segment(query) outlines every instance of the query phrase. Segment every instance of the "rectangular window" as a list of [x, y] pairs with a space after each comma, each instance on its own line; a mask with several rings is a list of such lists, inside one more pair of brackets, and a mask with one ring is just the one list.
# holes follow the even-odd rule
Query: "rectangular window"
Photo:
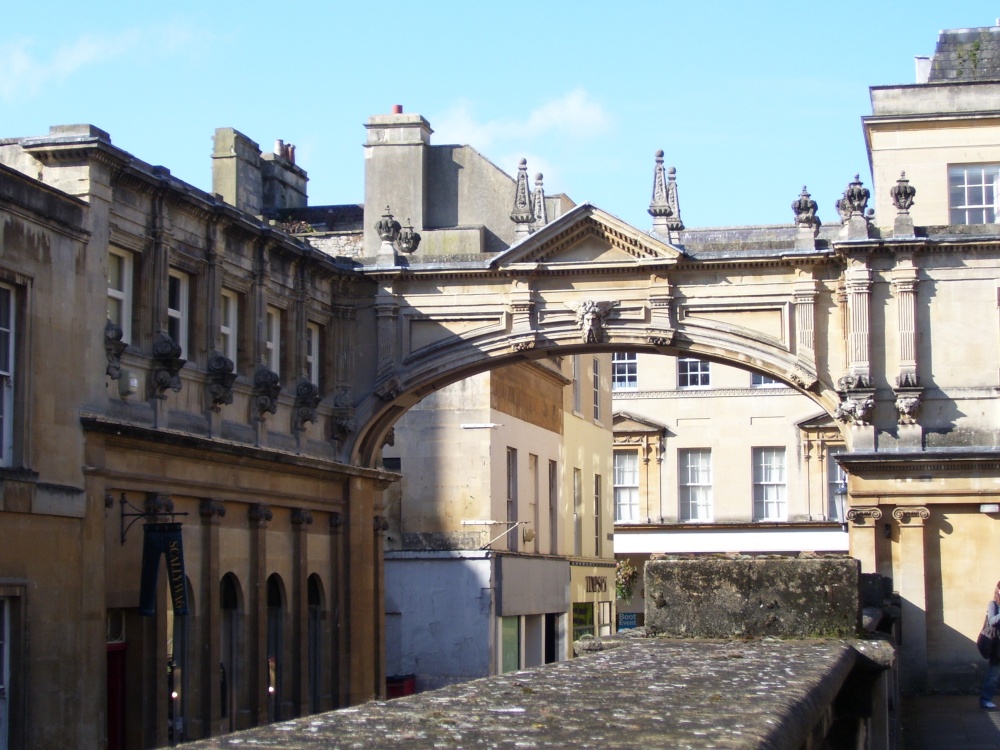
[[516, 671], [521, 668], [520, 648], [521, 638], [521, 620], [520, 616], [501, 617], [501, 672], [504, 673]]
[[759, 372], [751, 372], [751, 387], [761, 387], [765, 388], [770, 387], [778, 387], [776, 388], [786, 387], [786, 384], [772, 377]]
[[281, 374], [281, 333], [282, 311], [272, 306], [266, 306], [266, 338], [265, 343], [266, 361], [268, 368], [273, 372]]
[[559, 554], [559, 533], [558, 516], [559, 512], [558, 503], [558, 465], [556, 461], [549, 460], [548, 481], [549, 535], [549, 554]]
[[580, 469], [574, 467], [573, 474], [573, 509], [574, 531], [574, 555], [578, 556], [582, 556], [582, 473]]
[[537, 455], [529, 453], [528, 462], [530, 502], [530, 516], [532, 525], [525, 528], [535, 535], [531, 541], [526, 543], [526, 549], [534, 552], [538, 552], [539, 540], [537, 537], [540, 521], [539, 486], [539, 479], [538, 472], [539, 460]]
[[638, 450], [614, 450], [613, 455], [613, 473], [615, 508], [615, 522], [635, 522], [639, 520], [638, 507], [638, 481], [639, 477], [638, 468]]
[[109, 247], [108, 258], [107, 318], [121, 329], [123, 334], [122, 338], [123, 342], [131, 342], [132, 292], [132, 253]]
[[786, 476], [785, 447], [763, 447], [753, 449], [753, 479], [754, 521], [786, 521]]
[[168, 322], [168, 334], [175, 344], [179, 346], [183, 357], [189, 358], [188, 345], [189, 315], [189, 275], [171, 269], [168, 279], [168, 301], [167, 306]]
[[574, 413], [580, 413], [582, 408], [582, 403], [580, 377], [580, 359], [579, 355], [573, 355], [572, 360], [572, 367], [573, 409]]
[[16, 365], [15, 356], [15, 308], [16, 296], [13, 288], [0, 283], [0, 392], [0, 456], [0, 466], [11, 466], [13, 462], [13, 444]]
[[696, 358], [678, 358], [678, 386], [681, 388], [698, 388], [710, 386], [710, 363]]
[[608, 636], [612, 634], [612, 602], [608, 601], [602, 601], [598, 603], [598, 627], [600, 636]]
[[637, 354], [633, 353], [612, 353], [612, 382], [611, 386], [613, 391], [630, 390], [637, 390]]
[[1000, 164], [970, 164], [968, 165], [950, 165], [948, 169], [949, 191], [949, 223], [954, 224], [991, 224], [996, 222], [997, 210], [998, 184], [1000, 180]]
[[[508, 524], [515, 524], [518, 520], [518, 488], [517, 465], [517, 450], [508, 446], [506, 453], [506, 492], [507, 518]], [[515, 528], [506, 535], [508, 550], [517, 551], [519, 529]]]
[[835, 460], [835, 456], [844, 451], [844, 446], [827, 446], [827, 479], [828, 511], [827, 516], [828, 520], [834, 520], [843, 523], [845, 520], [844, 515], [846, 511], [846, 474], [840, 464]]
[[585, 602], [581, 603], [577, 602], [572, 604], [573, 610], [573, 636], [574, 640], [578, 640], [584, 635], [594, 635], [594, 604], [591, 602]]
[[678, 455], [680, 487], [680, 520], [685, 521], [701, 521], [708, 522], [712, 520], [712, 486], [711, 453], [710, 449], [682, 449]]
[[237, 294], [231, 290], [223, 289], [221, 293], [221, 313], [220, 336], [220, 346], [222, 354], [229, 359], [236, 365], [238, 352], [239, 312], [239, 302]]
[[601, 404], [600, 399], [600, 362], [596, 357], [593, 361], [592, 373], [593, 379], [592, 385], [593, 389], [593, 420], [600, 423], [601, 417], [600, 408]]
[[594, 543], [594, 553], [596, 557], [600, 557], [601, 553], [601, 513], [602, 497], [601, 486], [602, 480], [601, 476], [595, 474], [594, 479]]
[[306, 368], [310, 382], [320, 387], [320, 364], [321, 360], [320, 345], [320, 326], [309, 321], [306, 328]]

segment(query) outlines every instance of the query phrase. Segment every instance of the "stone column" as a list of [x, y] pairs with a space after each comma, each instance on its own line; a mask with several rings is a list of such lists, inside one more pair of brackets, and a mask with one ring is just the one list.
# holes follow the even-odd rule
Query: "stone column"
[[917, 341], [916, 322], [918, 271], [913, 265], [912, 257], [904, 256], [898, 260], [893, 275], [891, 288], [896, 299], [899, 360], [895, 383], [898, 441], [901, 447], [920, 450], [923, 445], [922, 428], [918, 421], [922, 392], [919, 381], [917, 354]]
[[295, 717], [310, 714], [308, 676], [309, 672], [308, 657], [308, 577], [309, 540], [308, 528], [313, 522], [312, 513], [307, 510], [296, 508], [291, 511], [291, 519], [293, 534], [293, 560], [291, 602], [293, 637], [292, 651], [293, 691], [291, 699], [294, 703], [293, 709]]
[[248, 628], [247, 649], [249, 707], [251, 724], [258, 726], [269, 723], [268, 705], [267, 622], [267, 527], [272, 517], [272, 512], [268, 506], [254, 503], [248, 510], [250, 534], [250, 578], [248, 590], [247, 624]]
[[927, 507], [901, 506], [892, 510], [892, 516], [899, 524], [899, 569], [893, 571], [893, 579], [902, 601], [902, 683], [913, 687], [919, 691], [925, 687], [927, 668], [927, 648], [925, 536], [925, 521], [931, 516]]
[[380, 685], [378, 680], [384, 669], [384, 645], [379, 642], [378, 635], [383, 631], [384, 607], [381, 596], [381, 587], [376, 578], [376, 535], [373, 530], [377, 491], [374, 478], [356, 476], [351, 478], [348, 488], [348, 503], [349, 513], [347, 521], [348, 560], [347, 567], [347, 637], [345, 646], [348, 650], [349, 666], [349, 686], [348, 703], [354, 705], [368, 701], [384, 693], [384, 679]]
[[850, 508], [846, 512], [846, 519], [849, 524], [849, 554], [860, 561], [862, 573], [877, 573], [877, 544], [878, 522], [882, 517], [882, 510], [876, 506], [859, 506]]
[[346, 705], [345, 696], [349, 693], [343, 677], [350, 674], [349, 652], [346, 629], [343, 622], [347, 600], [345, 594], [347, 590], [346, 567], [344, 560], [344, 535], [345, 527], [343, 514], [339, 512], [331, 512], [328, 521], [330, 536], [330, 585], [327, 604], [328, 613], [326, 621], [328, 629], [323, 632], [327, 636], [323, 642], [329, 644], [330, 650], [328, 660], [330, 667], [327, 678], [323, 679], [323, 685], [328, 688], [329, 696], [324, 696], [322, 710], [331, 710]]
[[201, 624], [201, 643], [202, 651], [200, 656], [201, 700], [201, 710], [200, 723], [203, 729], [198, 736], [216, 736], [223, 733], [219, 666], [222, 660], [220, 636], [222, 625], [220, 594], [221, 575], [220, 566], [220, 547], [219, 538], [221, 524], [227, 510], [221, 501], [203, 500], [200, 507], [202, 526], [202, 565], [200, 586], [202, 594], [196, 613]]

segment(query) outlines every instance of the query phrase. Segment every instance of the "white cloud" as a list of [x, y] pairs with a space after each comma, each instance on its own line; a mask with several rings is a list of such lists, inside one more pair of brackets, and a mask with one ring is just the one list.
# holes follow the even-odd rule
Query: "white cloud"
[[472, 110], [474, 105], [467, 101], [461, 101], [432, 121], [438, 143], [451, 143], [468, 144], [484, 152], [499, 144], [504, 147], [516, 146], [530, 140], [548, 137], [571, 138], [583, 141], [603, 134], [612, 128], [613, 117], [581, 87], [541, 105], [530, 112], [523, 119], [507, 118], [485, 121], [476, 120]]
[[11, 100], [20, 96], [29, 97], [41, 93], [45, 87], [68, 80], [89, 67], [127, 57], [141, 51], [143, 59], [150, 60], [164, 54], [195, 54], [204, 47], [208, 37], [207, 33], [179, 24], [168, 24], [157, 28], [129, 29], [116, 34], [86, 34], [64, 43], [54, 49], [45, 49], [36, 39], [26, 38], [0, 44], [0, 99]]

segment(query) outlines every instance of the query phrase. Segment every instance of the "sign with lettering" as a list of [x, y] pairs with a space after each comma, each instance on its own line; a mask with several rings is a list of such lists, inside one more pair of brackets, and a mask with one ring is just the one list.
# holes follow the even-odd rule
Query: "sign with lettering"
[[586, 589], [587, 593], [607, 593], [607, 577], [593, 576], [586, 576]]
[[149, 523], [144, 526], [144, 537], [141, 573], [139, 610], [141, 615], [150, 616], [155, 614], [156, 588], [161, 554], [165, 556], [168, 581], [168, 588], [174, 615], [188, 615], [188, 605], [181, 530], [181, 523]]
[[637, 613], [618, 612], [618, 630], [637, 628]]

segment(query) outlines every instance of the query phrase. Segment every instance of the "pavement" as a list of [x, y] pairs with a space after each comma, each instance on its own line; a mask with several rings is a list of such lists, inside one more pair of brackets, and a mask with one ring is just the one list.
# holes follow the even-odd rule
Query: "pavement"
[[930, 696], [907, 696], [902, 698], [902, 750], [973, 750], [1000, 749], [1000, 710], [987, 711], [980, 708], [978, 695], [934, 695]]

